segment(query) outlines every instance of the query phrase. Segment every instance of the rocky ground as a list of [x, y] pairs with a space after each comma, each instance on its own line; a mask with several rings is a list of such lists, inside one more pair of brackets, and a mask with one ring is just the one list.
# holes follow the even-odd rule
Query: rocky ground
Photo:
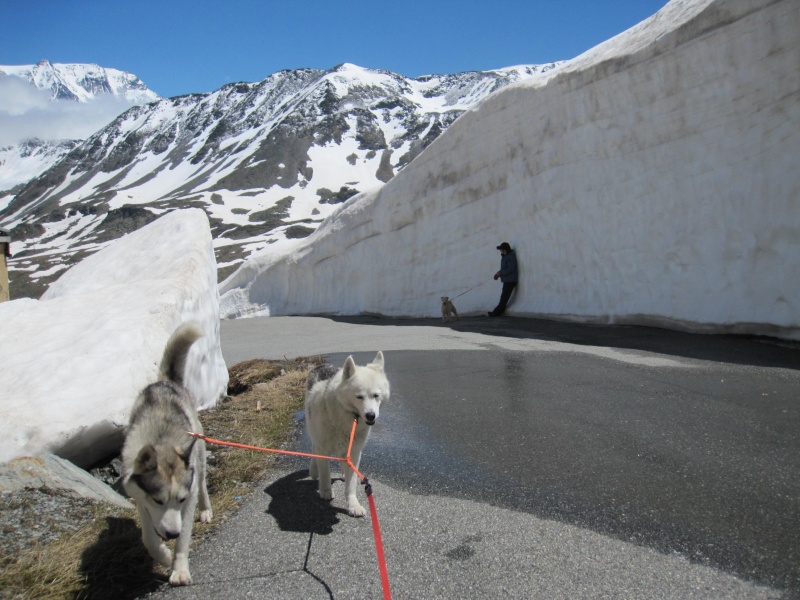
[[[44, 545], [60, 538], [64, 533], [76, 531], [90, 522], [96, 517], [97, 501], [76, 497], [63, 490], [53, 490], [45, 487], [35, 489], [31, 488], [13, 491], [3, 490], [0, 494], [0, 529], [3, 541], [0, 551], [0, 560], [4, 563], [6, 558], [31, 549], [37, 545]], [[118, 481], [121, 473], [121, 462], [115, 457], [104, 465], [92, 470], [92, 475], [119, 491]]]
[[13, 491], [3, 491], [0, 495], [0, 530], [3, 542], [0, 552], [0, 566], [9, 558], [31, 549], [38, 545], [43, 545], [59, 539], [64, 533], [76, 531], [94, 519], [96, 502], [82, 498], [76, 498], [62, 492], [42, 488]]

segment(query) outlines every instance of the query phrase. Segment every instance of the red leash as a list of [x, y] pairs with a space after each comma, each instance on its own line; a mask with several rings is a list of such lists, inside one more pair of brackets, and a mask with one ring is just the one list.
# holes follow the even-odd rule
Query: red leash
[[194, 432], [186, 432], [191, 436], [212, 444], [264, 452], [333, 460], [346, 463], [358, 477], [361, 483], [365, 488], [365, 492], [369, 500], [370, 510], [377, 555], [385, 600], [391, 600], [389, 580], [380, 527], [375, 503], [372, 492], [372, 487], [367, 478], [362, 475], [352, 462], [351, 457], [351, 452], [358, 420], [356, 417], [353, 424], [346, 458], [332, 457], [299, 452], [271, 449], [219, 440]]
[[365, 489], [369, 502], [373, 526], [373, 531], [376, 547], [376, 552], [378, 560], [385, 600], [391, 600], [391, 596], [389, 584], [388, 574], [384, 552], [382, 537], [378, 520], [376, 507], [372, 492], [371, 485], [366, 478], [361, 482], [365, 485]]

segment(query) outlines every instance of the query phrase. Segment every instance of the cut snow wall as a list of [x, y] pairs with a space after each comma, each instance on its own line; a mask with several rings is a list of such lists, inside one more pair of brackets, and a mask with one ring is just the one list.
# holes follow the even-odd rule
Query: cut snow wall
[[121, 447], [122, 431], [140, 389], [157, 380], [159, 364], [168, 338], [183, 321], [198, 321], [205, 335], [194, 343], [187, 358], [185, 384], [200, 408], [212, 406], [226, 393], [228, 378], [219, 340], [219, 303], [214, 252], [208, 219], [200, 208], [171, 212], [143, 228], [119, 239], [66, 272], [39, 300], [22, 299], [0, 304], [0, 338], [8, 342], [0, 378], [0, 461], [45, 452], [57, 454], [85, 467]]
[[270, 314], [354, 314], [366, 312], [395, 316], [437, 316], [442, 295], [454, 296], [474, 287], [456, 302], [461, 313], [482, 312], [495, 305], [501, 288], [489, 280], [500, 264], [496, 245], [507, 240], [517, 249], [522, 279], [509, 313], [609, 322], [639, 322], [706, 331], [737, 331], [800, 338], [800, 34], [800, 4], [793, 0], [674, 0], [653, 17], [569, 62], [551, 77], [506, 87], [460, 118], [418, 158], [379, 191], [354, 198], [333, 215], [291, 255], [253, 258], [222, 284], [222, 316], [241, 316], [257, 311]]

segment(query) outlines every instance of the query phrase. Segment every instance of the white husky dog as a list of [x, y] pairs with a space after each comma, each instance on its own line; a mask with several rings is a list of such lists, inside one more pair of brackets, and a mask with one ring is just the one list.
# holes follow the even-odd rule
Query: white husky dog
[[[379, 351], [371, 364], [357, 367], [351, 355], [347, 358], [342, 369], [337, 369], [329, 364], [320, 365], [308, 376], [305, 400], [305, 418], [314, 454], [344, 458], [347, 454], [354, 418], [359, 419], [351, 452], [352, 463], [358, 468], [362, 450], [372, 426], [378, 417], [381, 404], [389, 399], [390, 386], [385, 374], [383, 353]], [[309, 470], [310, 478], [319, 480], [319, 496], [327, 501], [333, 498], [329, 459], [312, 458]], [[348, 514], [354, 517], [363, 517], [366, 513], [356, 497], [357, 482], [353, 470], [342, 462], [345, 479], [345, 490]]]
[[[124, 489], [135, 500], [141, 521], [143, 543], [154, 560], [166, 567], [171, 567], [169, 583], [176, 586], [191, 584], [188, 556], [195, 510], [199, 496], [200, 521], [211, 522], [212, 510], [206, 487], [206, 462], [204, 441], [188, 436], [187, 432], [203, 433], [193, 401], [183, 384], [185, 361], [189, 348], [203, 334], [195, 323], [182, 324], [172, 335], [166, 346], [160, 367], [160, 380], [146, 387], [139, 395], [133, 408], [122, 453]], [[177, 539], [173, 561], [171, 551], [161, 540]]]
[[446, 295], [441, 297], [442, 304], [441, 308], [442, 314], [442, 318], [443, 322], [450, 322], [454, 315], [456, 320], [460, 320], [456, 309], [452, 301]]

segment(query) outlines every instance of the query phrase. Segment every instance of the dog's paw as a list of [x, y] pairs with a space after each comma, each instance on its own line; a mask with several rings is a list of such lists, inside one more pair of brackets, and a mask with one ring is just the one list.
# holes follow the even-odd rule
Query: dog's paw
[[175, 586], [183, 586], [192, 584], [192, 579], [190, 573], [188, 569], [184, 569], [182, 570], [173, 570], [169, 577], [169, 581], [170, 585]]
[[211, 523], [213, 516], [213, 512], [211, 508], [199, 511], [199, 515], [198, 520], [203, 523]]
[[348, 505], [348, 515], [352, 517], [364, 517], [366, 514], [364, 507], [360, 505], [357, 501]]
[[154, 551], [150, 553], [154, 561], [165, 567], [170, 567], [172, 563], [172, 552], [164, 543], [160, 543], [158, 547]]
[[320, 489], [318, 492], [319, 496], [321, 499], [329, 501], [334, 499], [334, 495], [332, 489], [325, 490]]

